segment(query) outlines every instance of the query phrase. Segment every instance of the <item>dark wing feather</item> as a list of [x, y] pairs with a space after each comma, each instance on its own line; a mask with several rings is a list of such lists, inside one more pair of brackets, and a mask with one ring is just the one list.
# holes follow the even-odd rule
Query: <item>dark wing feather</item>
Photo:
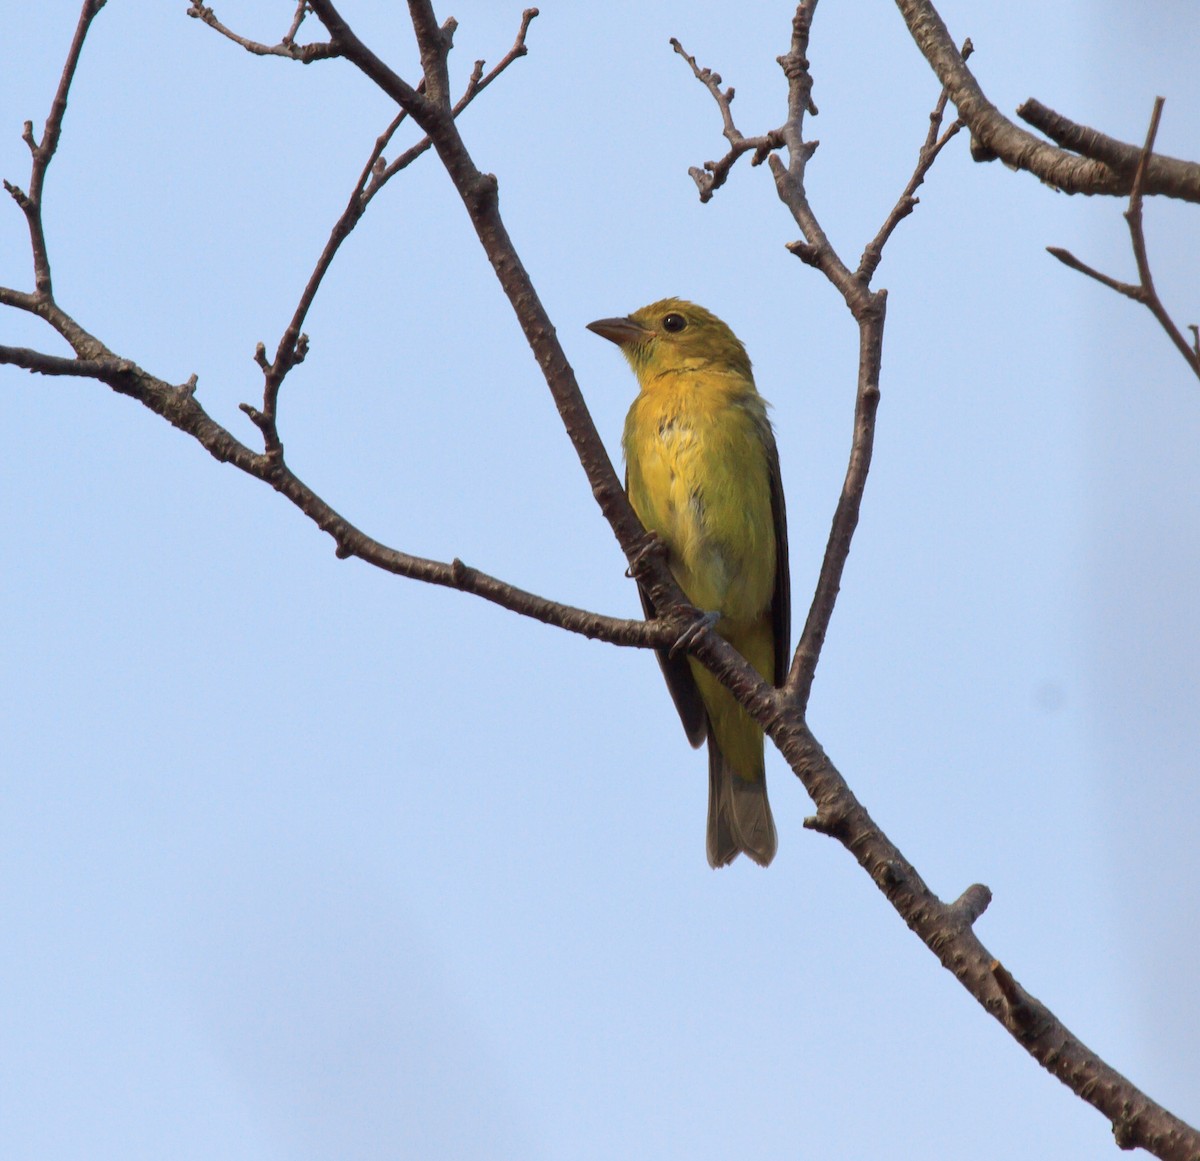
[[783, 686], [790, 666], [790, 635], [791, 603], [786, 511], [778, 454], [773, 435], [768, 427], [765, 443], [770, 477], [770, 492], [776, 547], [776, 561], [775, 582], [771, 608], [774, 644], [774, 685]]
[[[708, 736], [708, 716], [690, 669], [686, 655], [671, 656], [669, 650], [656, 650], [656, 655], [670, 694], [684, 727], [687, 738], [693, 747], [700, 747]], [[645, 618], [650, 621], [657, 615], [649, 595], [639, 582], [638, 590]], [[623, 483], [628, 493], [628, 472]]]
[[[671, 657], [669, 650], [659, 649], [656, 654], [669, 691], [683, 724], [688, 739], [693, 747], [698, 747], [705, 741], [708, 731], [708, 721], [707, 714], [689, 666], [687, 656], [682, 654]], [[652, 602], [647, 592], [638, 584], [639, 594], [646, 619], [650, 621], [656, 614]]]

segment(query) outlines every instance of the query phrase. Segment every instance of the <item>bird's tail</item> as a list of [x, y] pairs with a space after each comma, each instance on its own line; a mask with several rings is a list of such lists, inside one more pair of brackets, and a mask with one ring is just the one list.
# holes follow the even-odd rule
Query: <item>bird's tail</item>
[[723, 755], [710, 729], [708, 740], [709, 770], [709, 800], [707, 830], [707, 856], [711, 867], [717, 868], [727, 865], [740, 853], [744, 852], [755, 862], [764, 867], [770, 864], [777, 850], [777, 835], [767, 795], [766, 781], [761, 771], [755, 780], [745, 779], [734, 771]]

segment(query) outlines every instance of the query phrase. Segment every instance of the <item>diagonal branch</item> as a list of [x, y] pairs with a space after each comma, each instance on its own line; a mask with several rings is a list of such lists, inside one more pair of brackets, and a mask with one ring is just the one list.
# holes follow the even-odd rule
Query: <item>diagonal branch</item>
[[52, 278], [41, 212], [46, 171], [57, 149], [67, 106], [67, 99], [86, 37], [92, 23], [106, 0], [84, 0], [78, 21], [40, 142], [34, 142], [32, 121], [25, 121], [22, 136], [32, 155], [31, 175], [27, 193], [5, 180], [3, 185], [24, 213], [30, 234], [36, 293], [42, 299], [52, 295]]
[[[956, 119], [945, 131], [939, 135], [949, 97], [948, 92], [944, 87], [930, 116], [930, 124], [926, 139], [920, 151], [916, 168], [902, 193], [876, 235], [864, 250], [857, 274], [869, 283], [881, 261], [884, 246], [902, 220], [911, 214], [919, 203], [916, 193], [943, 148], [964, 126], [962, 119]], [[969, 39], [962, 48], [962, 59], [966, 60], [974, 49]]]
[[302, 327], [320, 286], [338, 251], [365, 211], [370, 198], [391, 175], [383, 176], [378, 167], [385, 149], [407, 115], [402, 109], [378, 138], [352, 192], [346, 207], [334, 226], [303, 291], [292, 317], [281, 337], [273, 361], [267, 361], [263, 344], [258, 344], [255, 357], [264, 374], [263, 406], [261, 410], [242, 403], [242, 409], [262, 432], [267, 454], [282, 459], [283, 449], [277, 425], [279, 391], [288, 372], [306, 357], [309, 340]]
[[838, 839], [866, 871], [908, 925], [964, 987], [1040, 1065], [1110, 1120], [1118, 1146], [1129, 1149], [1140, 1147], [1167, 1161], [1196, 1161], [1200, 1156], [1200, 1133], [1156, 1103], [1075, 1036], [1046, 1006], [1025, 991], [1003, 964], [977, 937], [972, 926], [991, 900], [990, 891], [980, 884], [971, 885], [951, 904], [941, 900], [863, 808], [808, 728], [757, 715], [767, 728], [818, 807], [817, 815], [804, 821], [807, 827]]
[[513, 612], [590, 638], [624, 646], [658, 649], [672, 645], [679, 631], [666, 622], [647, 622], [609, 616], [544, 598], [455, 560], [443, 562], [412, 555], [379, 542], [353, 525], [284, 465], [266, 453], [255, 453], [214, 420], [195, 397], [195, 377], [182, 385], [172, 385], [110, 351], [90, 334], [80, 344], [84, 349], [77, 358], [67, 358], [19, 347], [0, 346], [0, 364], [18, 366], [39, 374], [93, 378], [139, 402], [194, 439], [217, 461], [226, 463], [270, 485], [334, 540], [339, 558], [355, 557], [392, 574], [472, 594]]
[[[413, 118], [430, 139], [459, 196], [537, 362], [601, 510], [617, 538], [637, 579], [647, 586], [656, 608], [677, 610], [687, 624], [695, 615], [659, 554], [640, 552], [646, 534], [634, 513], [584, 401], [580, 388], [550, 319], [516, 251], [499, 212], [497, 178], [479, 171], [466, 148], [442, 90], [446, 58], [451, 48], [453, 27], [438, 27], [430, 5], [422, 0], [410, 0], [424, 72], [425, 95], [403, 80], [355, 35], [332, 0], [310, 0], [310, 5], [344, 55]], [[711, 647], [720, 652], [723, 643], [719, 641]], [[730, 648], [730, 662], [738, 657]]]

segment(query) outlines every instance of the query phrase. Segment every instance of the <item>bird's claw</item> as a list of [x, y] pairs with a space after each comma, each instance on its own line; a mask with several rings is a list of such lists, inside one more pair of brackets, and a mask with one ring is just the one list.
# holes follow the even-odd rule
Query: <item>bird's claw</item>
[[637, 567], [644, 558], [653, 552], [663, 550], [665, 547], [660, 537], [655, 532], [647, 531], [641, 543], [631, 557], [624, 574], [627, 578], [634, 579]]
[[703, 612], [694, 622], [685, 628], [669, 651], [669, 657], [673, 659], [680, 653], [685, 653], [691, 649], [708, 630], [714, 627], [720, 619], [720, 613], [715, 611]]

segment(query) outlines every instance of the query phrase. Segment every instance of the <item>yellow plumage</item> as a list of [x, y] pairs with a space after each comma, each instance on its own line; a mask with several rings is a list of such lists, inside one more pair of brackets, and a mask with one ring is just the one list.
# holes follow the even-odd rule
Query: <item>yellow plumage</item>
[[[629, 499], [645, 527], [658, 535], [667, 548], [670, 568], [690, 602], [702, 611], [719, 613], [717, 629], [765, 679], [780, 684], [788, 660], [789, 596], [785, 514], [775, 445], [763, 399], [757, 393], [744, 347], [728, 327], [708, 311], [679, 299], [665, 299], [621, 319], [599, 320], [589, 328], [620, 345], [637, 375], [640, 391], [627, 416], [623, 438]], [[701, 663], [661, 652], [659, 661], [691, 742], [709, 745], [710, 791], [707, 847], [710, 864], [723, 866], [743, 851], [764, 866], [775, 854], [776, 837], [766, 793], [762, 731]], [[647, 615], [654, 611], [643, 592]]]

